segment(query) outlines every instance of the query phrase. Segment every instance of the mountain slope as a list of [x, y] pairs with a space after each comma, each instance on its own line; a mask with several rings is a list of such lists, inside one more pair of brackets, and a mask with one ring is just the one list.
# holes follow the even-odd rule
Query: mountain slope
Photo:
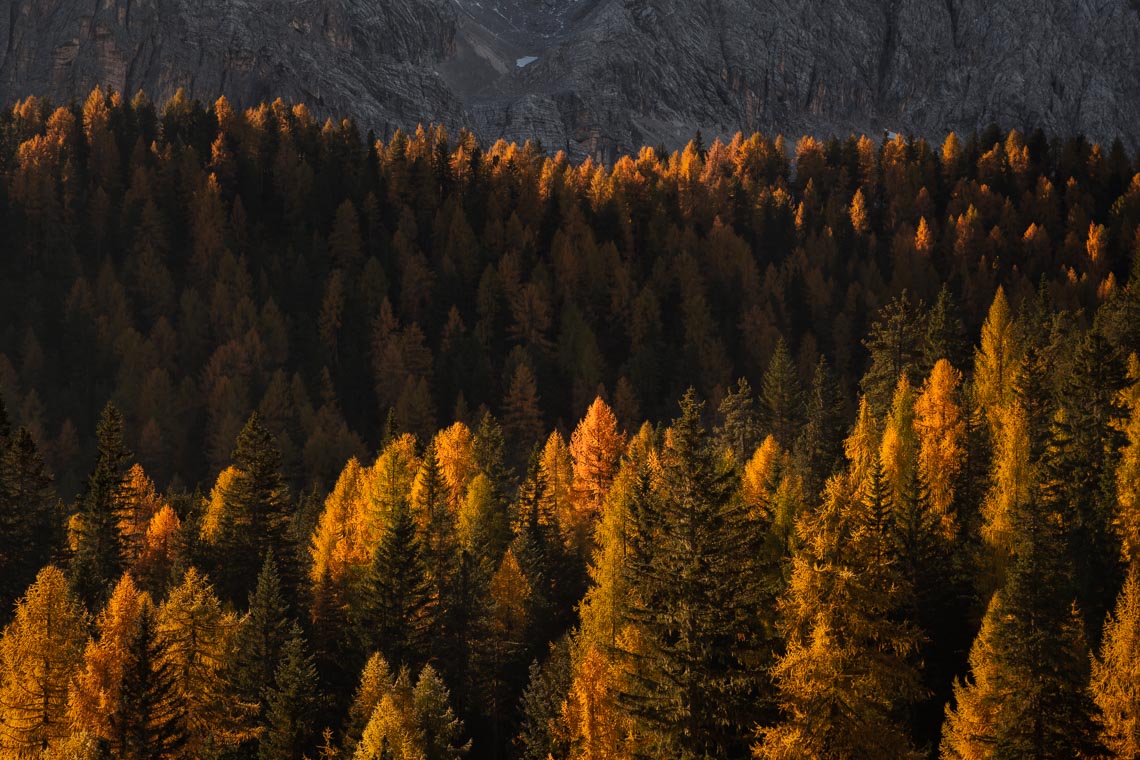
[[540, 139], [549, 148], [608, 158], [646, 143], [677, 145], [701, 127], [708, 135], [747, 130], [828, 133], [903, 131], [939, 137], [950, 129], [969, 130], [992, 122], [1106, 140], [1121, 137], [1132, 150], [1140, 146], [1140, 16], [1136, 0], [1085, 0], [1039, 3], [1021, 0], [442, 0], [49, 0], [9, 0], [0, 20], [0, 95], [7, 102], [32, 93], [61, 100], [80, 96], [96, 84], [128, 92], [142, 88], [159, 101], [181, 86], [202, 99], [224, 93], [240, 105], [276, 96], [308, 102], [321, 115], [351, 113], [379, 134], [427, 120], [474, 128], [483, 138]]

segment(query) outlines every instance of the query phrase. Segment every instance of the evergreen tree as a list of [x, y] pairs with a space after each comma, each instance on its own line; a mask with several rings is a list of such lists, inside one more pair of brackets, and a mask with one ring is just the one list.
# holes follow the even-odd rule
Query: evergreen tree
[[382, 536], [369, 572], [370, 599], [366, 613], [364, 639], [368, 649], [381, 649], [389, 662], [420, 663], [426, 651], [426, 637], [430, 629], [430, 622], [427, 618], [429, 594], [425, 573], [423, 553], [413, 517], [406, 501], [401, 499], [395, 506]]
[[820, 493], [826, 480], [834, 473], [841, 461], [844, 422], [842, 396], [825, 358], [821, 357], [816, 367], [806, 405], [806, 422], [795, 444], [795, 458], [797, 469], [804, 477], [804, 490], [813, 501]]
[[14, 601], [34, 579], [36, 572], [49, 561], [59, 545], [60, 527], [52, 479], [28, 430], [22, 427], [13, 434], [0, 437], [0, 619], [5, 619]]
[[290, 638], [281, 651], [279, 664], [274, 675], [273, 684], [266, 690], [266, 730], [260, 742], [259, 757], [263, 760], [301, 760], [315, 743], [318, 680], [316, 668], [299, 627], [294, 625], [290, 633]]
[[178, 698], [174, 672], [171, 663], [167, 660], [165, 643], [158, 631], [156, 613], [149, 600], [142, 605], [133, 634], [127, 642], [126, 659], [122, 682], [123, 713], [118, 718], [123, 742], [121, 757], [125, 760], [164, 760], [178, 755], [186, 740], [184, 709]]
[[423, 760], [458, 760], [470, 750], [470, 742], [462, 743], [463, 723], [455, 714], [450, 705], [450, 693], [431, 665], [426, 665], [421, 672], [412, 695], [412, 708], [417, 726], [423, 738]]
[[545, 760], [549, 757], [561, 758], [569, 756], [569, 744], [559, 730], [563, 704], [570, 689], [572, 673], [569, 640], [564, 638], [550, 645], [550, 650], [544, 662], [536, 660], [530, 665], [528, 685], [523, 695], [521, 705], [522, 719], [519, 733], [514, 741], [521, 760]]
[[273, 556], [271, 551], [267, 554], [255, 588], [249, 596], [248, 609], [236, 634], [236, 685], [241, 691], [242, 698], [248, 702], [264, 704], [267, 692], [272, 683], [284, 646], [290, 641], [290, 628], [288, 606], [283, 596]]
[[107, 597], [109, 586], [122, 573], [123, 549], [119, 524], [119, 513], [123, 485], [130, 461], [130, 455], [125, 446], [123, 436], [123, 419], [115, 405], [108, 403], [102, 413], [96, 432], [98, 450], [95, 468], [89, 477], [86, 492], [80, 504], [77, 543], [71, 567], [72, 582], [80, 596], [92, 609], [99, 607]]
[[767, 655], [762, 649], [760, 590], [763, 584], [757, 574], [758, 534], [735, 493], [738, 488], [728, 462], [718, 454], [700, 420], [701, 405], [691, 389], [681, 403], [681, 415], [672, 423], [661, 455], [660, 511], [652, 515], [646, 533], [654, 539], [640, 544], [629, 567], [629, 582], [638, 605], [630, 613], [643, 633], [645, 652], [637, 654], [637, 689], [628, 689], [621, 695], [630, 712], [644, 724], [658, 754], [684, 758], [738, 755], [759, 716], [758, 705], [765, 679], [759, 674]]
[[899, 378], [905, 373], [912, 386], [918, 385], [918, 374], [923, 370], [922, 363], [927, 331], [927, 325], [921, 302], [917, 304], [912, 303], [905, 291], [882, 308], [863, 343], [869, 353], [869, 366], [861, 382], [861, 389], [872, 411], [878, 415], [887, 408]]
[[939, 360], [944, 359], [956, 366], [962, 366], [967, 357], [968, 341], [955, 299], [948, 286], [944, 283], [927, 317], [925, 342], [923, 347], [922, 372], [928, 374]]
[[1070, 375], [1062, 390], [1060, 407], [1051, 424], [1042, 460], [1042, 497], [1049, 508], [1057, 511], [1068, 526], [1067, 539], [1077, 590], [1077, 602], [1084, 615], [1090, 640], [1097, 640], [1103, 620], [1113, 604], [1122, 578], [1119, 558], [1122, 550], [1120, 538], [1113, 526], [1117, 511], [1115, 473], [1125, 439], [1121, 432], [1128, 413], [1120, 404], [1119, 394], [1125, 385], [1124, 368], [1107, 342], [1095, 333], [1089, 333], [1078, 346]]
[[760, 442], [759, 425], [752, 390], [747, 380], [743, 377], [738, 380], [736, 388], [730, 388], [718, 409], [723, 425], [716, 430], [716, 437], [719, 446], [732, 452], [738, 463], [746, 462]]
[[1090, 659], [1081, 620], [1073, 602], [1076, 589], [1066, 546], [1065, 525], [1061, 515], [1032, 496], [1014, 501], [1009, 517], [1012, 557], [1004, 586], [994, 595], [970, 655], [971, 680], [954, 686], [954, 707], [948, 707], [942, 742], [943, 758], [1010, 757], [1045, 759], [1100, 757], [1104, 753], [1098, 738], [1098, 711], [1088, 691]]
[[297, 574], [289, 561], [295, 553], [289, 537], [290, 509], [288, 492], [281, 469], [281, 456], [271, 433], [254, 412], [238, 435], [232, 457], [234, 466], [221, 475], [211, 499], [211, 511], [206, 518], [213, 531], [206, 538], [215, 545], [219, 585], [224, 597], [236, 604], [247, 598], [270, 551], [278, 558], [283, 586], [290, 593], [297, 585]]
[[781, 336], [775, 347], [762, 381], [760, 399], [760, 425], [764, 433], [773, 435], [782, 448], [790, 448], [798, 435], [803, 414], [799, 377], [786, 343]]

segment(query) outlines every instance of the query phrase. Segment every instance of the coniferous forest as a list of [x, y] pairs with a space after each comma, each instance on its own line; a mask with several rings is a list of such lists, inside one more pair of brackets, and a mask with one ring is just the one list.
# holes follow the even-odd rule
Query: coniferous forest
[[176, 96], [163, 105], [96, 91], [80, 106], [26, 99], [0, 116], [0, 758], [352, 760], [727, 758], [858, 760], [865, 758], [1140, 758], [1140, 158], [1115, 145], [998, 130], [925, 139], [696, 138], [678, 153], [650, 147], [609, 166], [429, 127], [379, 138], [279, 101], [244, 111]]

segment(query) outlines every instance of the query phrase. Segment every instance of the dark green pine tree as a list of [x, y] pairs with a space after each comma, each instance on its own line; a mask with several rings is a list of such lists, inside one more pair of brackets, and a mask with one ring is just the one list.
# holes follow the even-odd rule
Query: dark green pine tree
[[966, 366], [969, 345], [956, 301], [947, 285], [943, 284], [935, 302], [927, 316], [926, 332], [920, 372], [923, 376], [928, 375], [936, 362], [940, 359], [945, 359], [956, 367]]
[[505, 455], [505, 443], [502, 427], [491, 413], [487, 412], [483, 415], [473, 441], [474, 456], [477, 467], [490, 479], [494, 489], [495, 497], [501, 501], [511, 492], [514, 485], [514, 476], [507, 467]]
[[0, 396], [0, 448], [6, 446], [11, 435], [11, 424], [6, 404], [1, 393]]
[[913, 304], [905, 291], [882, 308], [863, 343], [869, 354], [868, 368], [861, 382], [861, 388], [873, 413], [879, 416], [889, 405], [900, 376], [906, 373], [912, 387], [919, 387], [922, 378], [918, 375], [923, 367], [923, 354], [927, 336], [927, 324], [921, 302]]
[[95, 467], [88, 479], [87, 489], [80, 503], [77, 543], [71, 566], [71, 583], [90, 609], [99, 609], [105, 601], [112, 584], [122, 573], [122, 539], [119, 527], [119, 504], [122, 497], [123, 482], [130, 465], [131, 456], [125, 446], [123, 436], [123, 418], [115, 406], [109, 402], [103, 411], [96, 431], [97, 443], [97, 458]]
[[718, 408], [722, 424], [715, 432], [718, 445], [732, 452], [737, 462], [742, 465], [751, 457], [760, 443], [760, 428], [751, 387], [746, 379], [741, 377], [735, 388], [731, 387]]
[[773, 435], [782, 448], [790, 448], [798, 436], [803, 418], [803, 403], [800, 379], [785, 341], [781, 337], [778, 341], [762, 380], [760, 413], [761, 435]]
[[426, 448], [412, 497], [412, 510], [423, 524], [422, 547], [428, 597], [428, 617], [431, 622], [429, 641], [433, 655], [447, 660], [447, 653], [454, 649], [456, 637], [460, 635], [454, 619], [456, 604], [454, 583], [458, 560], [458, 539], [456, 514], [449, 504], [449, 490], [444, 480], [434, 443]]
[[406, 501], [400, 499], [393, 510], [370, 569], [368, 581], [370, 592], [364, 619], [363, 639], [366, 651], [381, 651], [389, 662], [417, 666], [424, 661], [430, 622], [427, 617], [429, 593], [425, 572], [423, 554], [414, 519]]
[[826, 481], [839, 467], [841, 460], [844, 425], [843, 401], [841, 391], [825, 358], [821, 356], [815, 370], [806, 405], [806, 421], [794, 449], [796, 468], [804, 479], [805, 492], [811, 500], [818, 497]]
[[1011, 559], [1004, 586], [994, 595], [970, 655], [971, 679], [954, 687], [954, 708], [948, 708], [942, 743], [942, 758], [964, 760], [983, 756], [1053, 760], [1104, 757], [1098, 738], [1098, 712], [1089, 690], [1090, 654], [1079, 613], [1074, 606], [1076, 591], [1063, 515], [1036, 498], [1013, 505], [1009, 518], [1012, 535]]
[[918, 651], [922, 665], [922, 680], [927, 696], [913, 707], [913, 735], [917, 746], [932, 746], [937, 743], [945, 706], [952, 695], [952, 681], [966, 669], [966, 655], [974, 632], [970, 612], [976, 601], [972, 588], [970, 568], [963, 566], [959, 544], [947, 533], [940, 516], [931, 508], [926, 487], [916, 466], [908, 471], [894, 509], [894, 534], [898, 568], [909, 589], [909, 599], [902, 611], [904, 617], [920, 629], [924, 636]]
[[152, 605], [145, 603], [140, 613], [138, 625], [128, 644], [126, 665], [122, 683], [122, 699], [123, 711], [111, 718], [122, 739], [122, 759], [127, 760], [162, 760], [175, 756], [186, 741], [185, 711], [178, 695], [177, 677], [165, 656], [165, 644], [157, 626], [156, 615]]
[[1105, 617], [1111, 609], [1123, 581], [1120, 537], [1113, 525], [1117, 511], [1115, 473], [1124, 441], [1121, 424], [1127, 415], [1118, 394], [1126, 385], [1125, 371], [1118, 353], [1097, 333], [1089, 332], [1077, 347], [1071, 371], [1061, 390], [1059, 408], [1049, 429], [1043, 457], [1042, 498], [1048, 507], [1059, 512], [1068, 526], [1069, 553], [1073, 563], [1077, 602], [1084, 616], [1088, 641], [1098, 640]]
[[6, 619], [13, 603], [34, 580], [37, 572], [50, 561], [61, 542], [61, 526], [51, 477], [29, 432], [23, 427], [13, 434], [0, 437], [0, 619]]
[[522, 714], [520, 729], [514, 742], [520, 760], [546, 760], [550, 757], [560, 758], [569, 756], [571, 749], [569, 739], [556, 729], [562, 718], [562, 708], [571, 687], [573, 673], [569, 639], [565, 637], [550, 645], [550, 652], [542, 663], [536, 660], [530, 665], [528, 685], [521, 700], [520, 709]]
[[236, 685], [244, 699], [253, 703], [261, 703], [263, 709], [267, 691], [271, 685], [281, 657], [281, 653], [291, 634], [288, 605], [283, 597], [279, 578], [272, 552], [268, 552], [256, 585], [249, 597], [248, 612], [242, 621], [236, 637]]
[[299, 627], [294, 625], [290, 633], [290, 638], [283, 648], [272, 686], [267, 691], [265, 722], [266, 730], [260, 741], [259, 756], [262, 760], [302, 760], [315, 744], [317, 725], [319, 682], [317, 671]]
[[277, 559], [279, 575], [286, 598], [293, 598], [293, 590], [297, 588], [299, 572], [291, 560], [296, 555], [290, 537], [290, 498], [281, 467], [281, 455], [272, 434], [254, 412], [237, 437], [232, 459], [239, 472], [225, 494], [226, 503], [217, 554], [214, 558], [218, 585], [224, 596], [236, 605], [248, 598], [266, 558], [271, 550]]
[[620, 698], [651, 740], [654, 755], [684, 758], [741, 757], [759, 716], [758, 708], [769, 653], [763, 651], [761, 582], [756, 563], [763, 534], [750, 521], [738, 496], [734, 469], [717, 451], [700, 419], [702, 406], [690, 388], [681, 403], [681, 416], [673, 422], [668, 443], [661, 452], [660, 508], [639, 515], [639, 534], [647, 538], [633, 553], [628, 569], [632, 615], [643, 631], [645, 652], [635, 655], [635, 685]]
[[540, 465], [538, 448], [532, 452], [527, 476], [520, 487], [518, 509], [520, 524], [511, 548], [531, 590], [529, 615], [534, 642], [546, 642], [558, 638], [570, 624], [570, 613], [584, 592], [584, 568], [579, 567], [577, 556], [567, 551], [555, 515], [547, 514], [542, 505], [546, 487], [545, 477]]

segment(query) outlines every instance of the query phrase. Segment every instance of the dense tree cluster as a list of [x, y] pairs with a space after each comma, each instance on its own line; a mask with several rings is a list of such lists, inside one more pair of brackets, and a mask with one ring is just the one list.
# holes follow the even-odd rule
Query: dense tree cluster
[[604, 759], [637, 758], [1134, 758], [1140, 748], [1140, 343], [1140, 173], [1121, 149], [992, 132], [932, 148], [923, 141], [801, 140], [794, 150], [760, 136], [576, 167], [533, 146], [489, 146], [432, 128], [378, 142], [279, 102], [237, 114], [223, 99], [208, 108], [178, 96], [162, 109], [95, 91], [80, 110], [24, 101], [0, 118], [0, 207], [8, 230], [0, 254], [0, 546], [0, 755], [17, 758]]

